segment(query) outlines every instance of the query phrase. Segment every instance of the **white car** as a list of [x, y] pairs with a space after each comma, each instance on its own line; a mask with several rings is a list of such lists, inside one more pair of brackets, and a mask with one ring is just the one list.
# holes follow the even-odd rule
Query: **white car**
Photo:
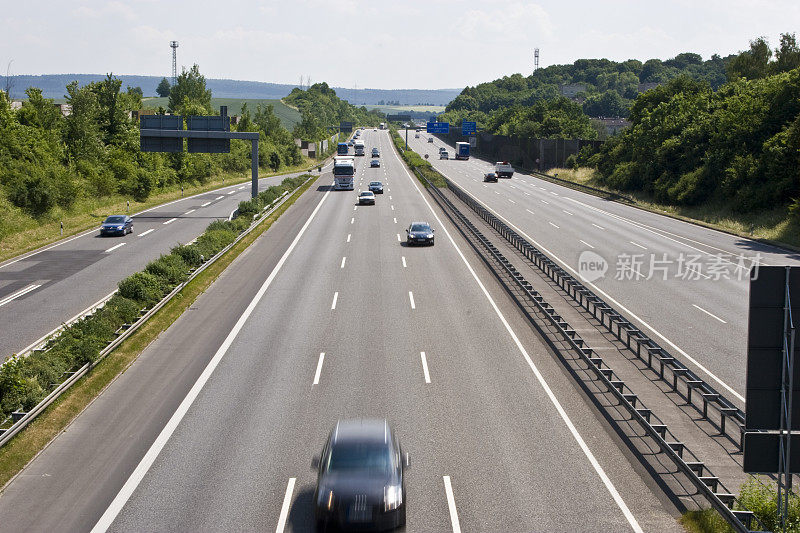
[[375, 194], [371, 191], [361, 191], [358, 198], [359, 202], [359, 205], [375, 205]]

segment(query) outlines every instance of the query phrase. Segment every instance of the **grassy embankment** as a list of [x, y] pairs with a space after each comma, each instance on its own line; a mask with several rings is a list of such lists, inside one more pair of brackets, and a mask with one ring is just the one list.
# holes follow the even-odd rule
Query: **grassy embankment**
[[[113, 213], [125, 213], [127, 197], [119, 195], [100, 198], [80, 197], [68, 211], [57, 207], [43, 217], [35, 218], [14, 206], [4, 197], [0, 197], [0, 213], [4, 235], [0, 241], [0, 261], [8, 259], [98, 226], [105, 217]], [[204, 184], [184, 185], [183, 197], [209, 191], [225, 186], [250, 181], [250, 173], [239, 174], [231, 173], [220, 174], [211, 178]], [[130, 214], [181, 198], [180, 185], [175, 185], [153, 194], [144, 202], [131, 201]], [[302, 163], [294, 167], [287, 167], [276, 173], [259, 172], [260, 178], [308, 170], [317, 166], [317, 160], [305, 158]], [[64, 227], [63, 237], [60, 233], [60, 225], [63, 221]]]
[[720, 203], [711, 203], [695, 206], [675, 206], [658, 203], [651, 198], [641, 193], [613, 190], [599, 183], [594, 169], [583, 167], [576, 170], [570, 169], [550, 169], [547, 174], [575, 183], [586, 185], [632, 198], [635, 202], [635, 206], [648, 210], [730, 233], [746, 238], [761, 240], [794, 248], [800, 248], [800, 225], [789, 218], [787, 208], [783, 207], [747, 214], [736, 213], [728, 205]]
[[0, 449], [0, 488], [4, 486], [79, 414], [121, 373], [131, 365], [142, 351], [174, 322], [219, 276], [239, 255], [274, 223], [316, 180], [311, 179], [307, 182], [279, 208], [252, 231], [188, 284], [146, 323], [52, 404], [5, 446]]

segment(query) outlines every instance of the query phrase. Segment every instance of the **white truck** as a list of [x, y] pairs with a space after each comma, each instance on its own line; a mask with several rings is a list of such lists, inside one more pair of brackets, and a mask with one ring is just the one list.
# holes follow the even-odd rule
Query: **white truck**
[[355, 161], [353, 156], [335, 156], [334, 161], [333, 173], [334, 175], [334, 190], [354, 190]]
[[365, 154], [365, 145], [363, 140], [359, 139], [355, 141], [354, 146], [354, 152], [355, 156], [364, 156]]
[[514, 170], [508, 161], [502, 162], [495, 162], [495, 172], [498, 178], [504, 177], [505, 178], [510, 178], [513, 176]]

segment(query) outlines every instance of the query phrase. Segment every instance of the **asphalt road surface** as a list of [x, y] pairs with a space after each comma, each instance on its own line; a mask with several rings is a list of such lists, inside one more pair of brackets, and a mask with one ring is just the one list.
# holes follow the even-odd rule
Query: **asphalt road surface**
[[[517, 173], [510, 179], [500, 178], [497, 183], [483, 183], [483, 175], [494, 169], [494, 164], [472, 156], [469, 160], [439, 160], [438, 147], [447, 146], [452, 158], [455, 150], [436, 137], [432, 144], [427, 141], [429, 135], [409, 130], [409, 146], [420, 154], [427, 154], [434, 167], [576, 275], [581, 273], [581, 258], [593, 261], [599, 256], [608, 268], [604, 276], [588, 283], [598, 294], [624, 314], [661, 345], [697, 371], [700, 376], [740, 407], [744, 406], [747, 331], [750, 268], [755, 260], [764, 265], [800, 265], [800, 255], [771, 246], [596, 197], [529, 175]], [[595, 272], [584, 270], [590, 276]]]
[[[412, 460], [407, 479], [408, 531], [682, 531], [675, 518], [677, 511], [625, 445], [590, 404], [452, 226], [435, 213], [426, 194], [403, 168], [386, 132], [367, 131], [367, 148], [380, 147], [382, 168], [367, 168], [370, 157], [359, 158], [355, 192], [330, 191], [331, 175], [326, 173], [163, 334], [4, 490], [0, 499], [0, 529], [7, 531], [262, 531], [309, 531], [312, 525], [313, 457], [319, 454], [327, 434], [339, 418], [387, 417]], [[436, 230], [436, 246], [409, 248], [402, 241], [411, 220], [428, 220]], [[375, 206], [356, 206], [356, 193], [374, 179], [385, 182]]]
[[[134, 233], [121, 237], [100, 237], [98, 228], [0, 264], [0, 359], [19, 352], [115, 291], [119, 281], [131, 274], [141, 270], [150, 262], [180, 243], [187, 243], [198, 237], [212, 220], [229, 217], [240, 201], [250, 199], [250, 183], [246, 182], [174, 201], [133, 215]], [[259, 179], [259, 190], [278, 184], [285, 178], [302, 174], [295, 173]]]

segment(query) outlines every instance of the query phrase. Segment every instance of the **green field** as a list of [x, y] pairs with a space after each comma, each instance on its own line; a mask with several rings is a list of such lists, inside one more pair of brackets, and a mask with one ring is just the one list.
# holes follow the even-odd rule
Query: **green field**
[[[274, 107], [274, 111], [281, 121], [284, 127], [291, 131], [297, 123], [301, 122], [301, 117], [299, 112], [293, 108], [289, 107], [280, 100], [272, 99], [252, 99], [230, 98], [212, 98], [212, 105], [216, 110], [222, 105], [228, 106], [228, 115], [238, 115], [244, 102], [246, 102], [251, 113], [254, 113], [255, 109], [258, 104], [267, 105], [272, 104]], [[168, 98], [164, 97], [147, 97], [143, 99], [143, 107], [148, 109], [157, 108], [160, 106], [167, 108]]]
[[375, 109], [387, 114], [401, 114], [404, 112], [432, 112], [439, 113], [444, 112], [446, 106], [424, 105], [411, 105], [405, 106], [383, 105], [364, 105], [368, 109]]

